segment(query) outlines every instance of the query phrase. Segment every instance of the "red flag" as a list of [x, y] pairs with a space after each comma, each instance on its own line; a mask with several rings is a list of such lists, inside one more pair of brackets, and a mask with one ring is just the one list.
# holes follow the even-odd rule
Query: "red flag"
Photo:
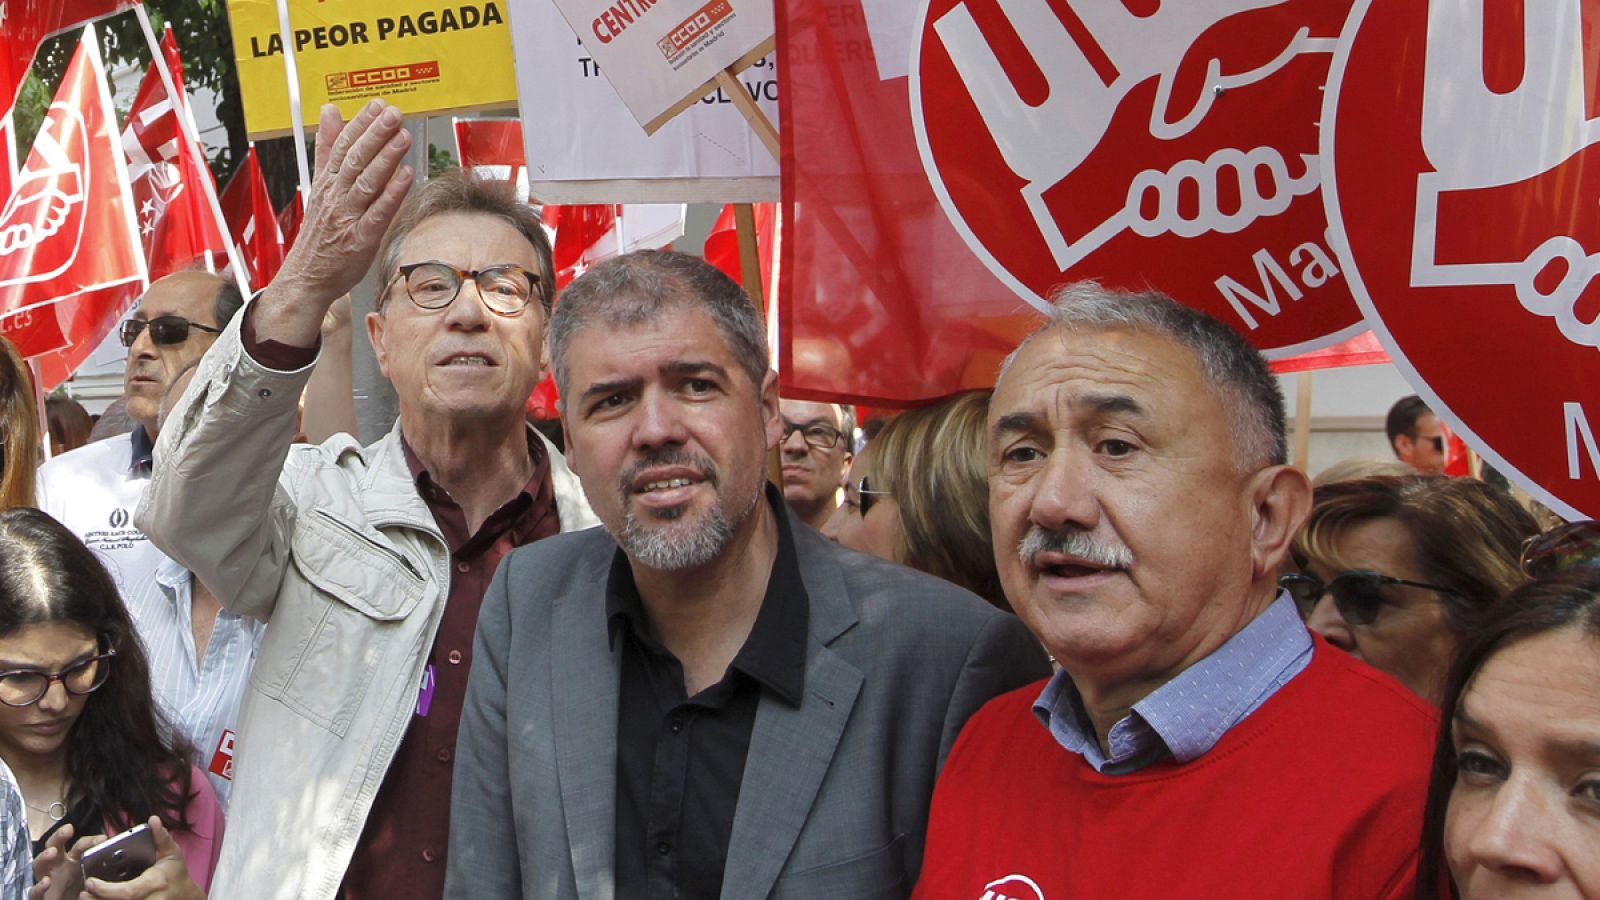
[[[730, 203], [724, 206], [704, 243], [703, 256], [732, 279], [742, 285], [742, 267], [734, 208]], [[763, 295], [770, 300], [776, 296], [777, 281], [773, 263], [778, 240], [779, 228], [777, 203], [753, 203], [753, 208], [757, 238], [757, 246], [764, 289]]]
[[1272, 361], [1269, 365], [1274, 374], [1285, 374], [1341, 367], [1388, 363], [1390, 358], [1371, 331], [1366, 331], [1330, 347]]
[[133, 235], [133, 207], [116, 130], [116, 121], [92, 29], [86, 30], [10, 196], [0, 213], [0, 331], [35, 356], [51, 351], [57, 354], [43, 385], [48, 391], [91, 352], [137, 295], [145, 279], [144, 262]]
[[140, 231], [152, 279], [157, 279], [197, 260], [209, 259], [226, 265], [226, 244], [215, 223], [206, 192], [216, 193], [211, 173], [196, 162], [178, 117], [188, 115], [186, 94], [183, 88], [181, 60], [169, 25], [163, 32], [161, 45], [177, 94], [176, 103], [168, 94], [154, 62], [141, 83], [121, 138], [127, 154]]
[[282, 241], [284, 255], [292, 248], [304, 216], [304, 205], [302, 195], [297, 191], [277, 217]]
[[496, 176], [517, 183], [519, 170], [525, 168], [525, 156], [520, 119], [456, 119], [454, 125], [458, 155], [463, 169], [497, 168]]
[[235, 243], [239, 248], [249, 272], [252, 285], [259, 288], [267, 284], [282, 265], [284, 254], [283, 238], [254, 147], [250, 147], [244, 161], [220, 196], [221, 205]]

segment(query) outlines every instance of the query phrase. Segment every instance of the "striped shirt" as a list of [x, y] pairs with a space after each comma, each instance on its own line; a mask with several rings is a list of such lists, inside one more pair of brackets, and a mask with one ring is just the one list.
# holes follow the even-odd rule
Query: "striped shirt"
[[32, 884], [31, 845], [23, 797], [12, 773], [3, 760], [0, 760], [0, 900], [25, 900]]
[[128, 607], [149, 659], [153, 692], [166, 717], [193, 747], [193, 763], [207, 774], [219, 801], [226, 810], [231, 786], [233, 743], [242, 700], [266, 624], [219, 609], [203, 660], [197, 660], [192, 618], [191, 574], [178, 563], [164, 556], [154, 571], [128, 588]]
[[1185, 764], [1211, 750], [1227, 731], [1251, 714], [1293, 677], [1304, 670], [1312, 658], [1313, 642], [1286, 591], [1243, 629], [1210, 654], [1135, 704], [1127, 715], [1112, 726], [1108, 738], [1109, 756], [1103, 752], [1078, 694], [1065, 670], [1056, 672], [1034, 705], [1034, 713], [1062, 747], [1085, 758], [1096, 771], [1109, 775], [1129, 774], [1168, 757]]

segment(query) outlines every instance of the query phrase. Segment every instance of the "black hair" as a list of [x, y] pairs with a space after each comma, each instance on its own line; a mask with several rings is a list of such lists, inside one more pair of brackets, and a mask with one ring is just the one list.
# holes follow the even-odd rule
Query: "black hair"
[[72, 783], [71, 802], [87, 798], [97, 810], [127, 827], [155, 815], [177, 830], [191, 829], [186, 807], [193, 796], [188, 746], [164, 720], [153, 698], [147, 659], [116, 585], [101, 562], [76, 536], [48, 515], [34, 508], [17, 507], [0, 511], [0, 635], [9, 635], [28, 625], [65, 621], [81, 624], [116, 652], [108, 680], [88, 698], [65, 743], [66, 767]]
[[1398, 400], [1390, 409], [1386, 416], [1385, 429], [1388, 440], [1392, 448], [1396, 439], [1402, 435], [1415, 438], [1417, 422], [1423, 417], [1432, 414], [1431, 410], [1418, 395], [1409, 395]]

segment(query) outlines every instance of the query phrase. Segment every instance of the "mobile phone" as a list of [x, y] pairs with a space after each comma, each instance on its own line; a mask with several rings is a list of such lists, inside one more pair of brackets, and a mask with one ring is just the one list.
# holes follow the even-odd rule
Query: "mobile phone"
[[121, 882], [133, 879], [155, 863], [157, 856], [154, 838], [147, 825], [142, 824], [117, 835], [85, 851], [82, 857], [82, 867], [85, 878], [93, 877], [110, 882]]

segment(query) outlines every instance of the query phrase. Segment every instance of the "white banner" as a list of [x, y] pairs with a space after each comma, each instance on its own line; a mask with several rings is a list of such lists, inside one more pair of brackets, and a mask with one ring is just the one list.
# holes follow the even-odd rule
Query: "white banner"
[[[531, 0], [509, 6], [529, 178], [533, 196], [546, 203], [691, 202], [737, 202], [776, 201], [779, 197], [779, 164], [759, 141], [730, 98], [717, 88], [650, 135], [646, 135], [551, 0]], [[737, 78], [772, 121], [777, 122], [777, 75], [772, 55], [758, 59]], [[600, 43], [591, 35], [585, 35], [590, 44]]]

